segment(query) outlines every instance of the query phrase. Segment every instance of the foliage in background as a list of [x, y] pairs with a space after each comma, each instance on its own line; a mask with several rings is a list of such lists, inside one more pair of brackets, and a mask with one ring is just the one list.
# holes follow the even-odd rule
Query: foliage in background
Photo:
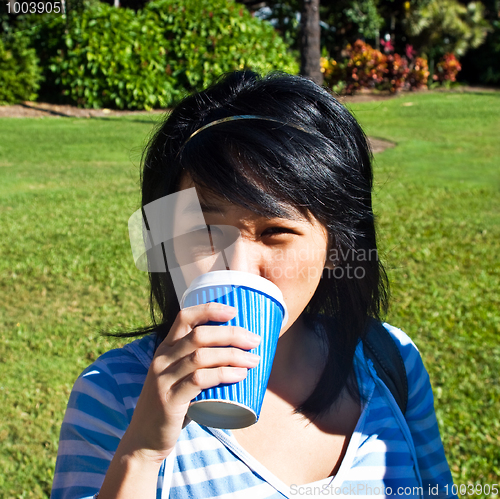
[[0, 104], [11, 104], [25, 100], [35, 100], [37, 97], [37, 92], [40, 86], [41, 74], [35, 50], [29, 47], [29, 39], [21, 33], [9, 33], [0, 39], [0, 75], [1, 79], [0, 90]]
[[461, 57], [471, 48], [476, 48], [483, 43], [490, 28], [489, 24], [484, 18], [484, 5], [476, 0], [465, 5], [456, 0], [419, 0], [412, 3], [408, 2], [403, 25], [407, 34], [410, 38], [411, 43], [417, 47], [420, 53], [425, 53], [429, 59], [438, 59], [446, 53], [453, 53]]
[[[341, 63], [327, 58], [322, 58], [321, 62], [326, 84], [338, 93], [354, 94], [363, 89], [389, 90], [392, 94], [402, 89], [415, 90], [426, 86], [429, 73], [426, 60], [420, 57], [415, 57], [412, 47], [407, 47], [407, 57], [392, 52], [392, 46], [385, 55], [359, 39], [354, 44], [348, 45], [343, 53], [344, 59]], [[448, 65], [446, 67], [447, 75], [449, 74]]]
[[[348, 43], [352, 44], [359, 38], [380, 50], [384, 38], [388, 36], [397, 53], [402, 54], [406, 45], [410, 44], [427, 59], [432, 77], [437, 61], [447, 53], [454, 53], [464, 63], [460, 79], [471, 83], [500, 84], [500, 0], [364, 0], [340, 0], [335, 2], [322, 2], [320, 8], [323, 56], [341, 60], [343, 51]], [[272, 23], [295, 49], [299, 49], [300, 0], [265, 0], [257, 5], [262, 6], [255, 14]], [[240, 0], [251, 7], [255, 2]]]
[[363, 88], [372, 89], [383, 82], [387, 69], [386, 57], [379, 51], [374, 49], [369, 45], [358, 39], [353, 45], [348, 44], [344, 53], [346, 60], [339, 68], [342, 72], [337, 76], [340, 80], [344, 81], [346, 85], [345, 90], [346, 94], [353, 94]]
[[[417, 0], [411, 1], [377, 0], [340, 0], [336, 2], [322, 2], [320, 9], [322, 28], [322, 46], [328, 56], [338, 60], [347, 44], [352, 44], [359, 38], [378, 49], [386, 36], [390, 38], [397, 52], [402, 53], [406, 44], [412, 44], [419, 54], [424, 54], [431, 63], [431, 71], [433, 71], [433, 61], [437, 60], [446, 53], [454, 53], [461, 58], [469, 49], [480, 46], [491, 28], [490, 20], [485, 18], [485, 3], [492, 3], [498, 0], [469, 1], [451, 0]], [[300, 0], [266, 0], [264, 6], [256, 14], [271, 22], [294, 47], [298, 50], [299, 38], [298, 27], [300, 14]]]
[[425, 88], [427, 86], [429, 75], [428, 64], [427, 60], [421, 57], [416, 57], [412, 62], [411, 68], [409, 73], [407, 77], [407, 82], [410, 88], [417, 89]]
[[46, 48], [48, 57], [44, 65], [48, 74], [47, 82], [67, 101], [82, 107], [132, 109], [149, 109], [155, 107], [167, 107], [176, 96], [175, 81], [166, 73], [165, 50], [162, 30], [158, 25], [156, 16], [146, 12], [136, 13], [129, 9], [122, 8], [118, 9], [97, 1], [77, 15], [71, 16], [66, 26], [63, 18], [56, 18], [51, 24], [40, 29], [39, 36], [46, 44], [39, 44], [41, 51]]
[[[333, 57], [338, 56], [348, 42], [353, 42], [359, 38], [375, 39], [383, 25], [384, 21], [378, 9], [379, 2], [375, 0], [341, 0], [334, 2], [320, 2], [321, 44], [326, 53]], [[293, 49], [299, 50], [300, 36], [299, 30], [301, 5], [301, 0], [266, 0], [265, 5], [255, 12], [256, 16], [269, 22], [276, 28]]]
[[386, 55], [387, 75], [384, 82], [379, 88], [388, 90], [394, 93], [404, 88], [406, 84], [410, 70], [408, 60], [396, 53], [393, 53]]
[[[356, 26], [356, 29], [352, 29], [351, 37], [358, 36], [369, 39], [376, 39], [384, 22], [377, 7], [377, 0], [352, 0], [348, 8], [342, 11], [347, 21], [346, 26]], [[340, 12], [337, 12], [337, 16], [330, 15], [328, 19], [330, 24], [334, 26], [342, 19], [338, 19]]]
[[490, 9], [487, 12], [492, 28], [485, 41], [485, 43], [476, 49], [469, 51], [462, 60], [463, 71], [460, 78], [472, 84], [500, 85], [500, 3], [496, 0], [495, 2], [491, 1]]
[[298, 54], [299, 49], [300, 27], [300, 3], [296, 0], [285, 2], [273, 2], [275, 1], [265, 2], [266, 6], [262, 7], [255, 11], [249, 11], [257, 18], [270, 23], [290, 48], [297, 53], [297, 60], [300, 56]]
[[146, 5], [145, 11], [154, 12], [160, 20], [158, 24], [163, 29], [166, 42], [167, 53], [166, 58], [168, 71], [179, 85], [188, 92], [202, 89], [223, 73], [240, 69], [251, 69], [263, 74], [273, 70], [279, 70], [291, 73], [298, 73], [298, 66], [296, 60], [288, 51], [288, 47], [270, 24], [253, 17], [245, 8], [231, 0], [156, 0]]
[[[385, 37], [389, 38], [397, 53], [402, 54], [406, 45], [410, 44], [428, 60], [430, 72], [434, 74], [436, 62], [447, 53], [453, 53], [460, 58], [472, 50], [473, 54], [467, 61], [470, 68], [466, 77], [475, 82], [490, 83], [500, 82], [500, 7], [497, 0], [414, 0], [410, 1], [396, 0], [340, 0], [336, 2], [322, 2], [320, 8], [323, 56], [339, 61], [347, 44], [353, 44], [357, 39], [361, 39], [379, 50]], [[266, 4], [255, 13], [260, 17], [271, 22], [295, 49], [299, 49], [299, 40], [300, 0], [267, 0], [257, 5]], [[483, 45], [487, 33], [493, 29]], [[256, 2], [240, 1], [251, 5]]]
[[82, 107], [103, 107], [137, 109], [165, 108], [175, 103], [182, 95], [206, 86], [223, 73], [237, 69], [250, 68], [262, 73], [278, 70], [294, 73], [298, 71], [297, 62], [289, 52], [285, 43], [269, 24], [254, 18], [242, 7], [229, 0], [160, 0], [146, 4], [146, 8], [137, 12], [126, 8], [116, 8], [100, 2], [92, 2], [81, 12], [66, 19], [58, 18], [36, 30], [33, 36], [44, 70], [45, 82], [41, 92], [46, 100], [72, 103]]
[[[272, 69], [294, 73], [298, 71], [297, 54], [289, 50], [298, 46], [300, 0], [269, 0], [256, 16], [271, 23], [252, 17], [246, 9], [230, 0], [155, 0], [143, 10], [114, 9], [95, 0], [67, 0], [68, 15], [65, 19], [56, 16], [51, 23], [39, 24], [48, 17], [18, 15], [14, 21], [0, 12], [0, 30], [8, 34], [21, 29], [38, 54], [40, 71], [25, 39], [11, 51], [4, 43], [0, 73], [3, 88], [0, 92], [4, 103], [39, 97], [43, 100], [71, 103], [89, 107], [141, 108], [164, 107], [175, 103], [180, 96], [205, 86], [221, 73], [246, 67], [264, 73]], [[417, 0], [410, 2], [387, 0], [341, 0], [333, 3], [322, 2], [321, 8], [323, 53], [326, 58], [332, 57], [337, 63], [322, 64], [334, 90], [352, 93], [364, 88], [397, 90], [423, 87], [426, 73], [430, 71], [430, 80], [440, 84], [454, 81], [450, 63], [437, 63], [447, 52], [458, 56], [481, 43], [489, 29], [485, 43], [465, 56], [461, 79], [475, 83], [500, 84], [500, 25], [498, 0], [485, 0], [466, 3], [455, 0]], [[384, 32], [395, 53], [385, 53], [386, 61], [370, 62], [377, 54], [361, 54], [356, 66], [351, 67], [344, 57], [347, 41], [353, 47], [356, 39], [373, 40], [376, 48], [385, 43], [380, 33]], [[424, 58], [402, 57], [405, 37]], [[339, 70], [346, 78], [345, 82], [338, 78]], [[20, 63], [13, 69], [14, 59]]]
[[455, 55], [451, 54], [445, 54], [436, 66], [436, 70], [433, 76], [433, 80], [441, 84], [445, 84], [446, 85], [456, 81], [457, 73], [461, 70], [461, 66]]

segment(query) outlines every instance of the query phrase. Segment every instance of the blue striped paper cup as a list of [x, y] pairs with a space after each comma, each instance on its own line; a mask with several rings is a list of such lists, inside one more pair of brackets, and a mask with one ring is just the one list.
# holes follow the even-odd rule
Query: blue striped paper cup
[[284, 300], [280, 289], [270, 281], [257, 275], [236, 271], [225, 270], [206, 273], [195, 279], [184, 294], [181, 303], [181, 308], [212, 302], [227, 304], [237, 309], [237, 315], [231, 320], [225, 323], [208, 323], [214, 325], [233, 325], [242, 327], [263, 337], [261, 343], [250, 352], [260, 355], [261, 359], [256, 367], [248, 370], [247, 378], [237, 383], [220, 385], [203, 391], [192, 401], [187, 414], [191, 419], [202, 425], [216, 428], [235, 429], [250, 426], [258, 420], [270, 373], [281, 329], [287, 322], [288, 316]]

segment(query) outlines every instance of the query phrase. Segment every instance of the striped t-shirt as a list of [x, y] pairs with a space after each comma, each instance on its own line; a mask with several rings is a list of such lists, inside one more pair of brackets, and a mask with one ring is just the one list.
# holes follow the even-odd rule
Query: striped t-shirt
[[[162, 465], [158, 477], [157, 498], [188, 499], [209, 498], [228, 499], [295, 498], [353, 496], [452, 497], [452, 481], [438, 429], [429, 377], [416, 347], [406, 334], [390, 325], [384, 324], [397, 343], [405, 362], [409, 389], [406, 416], [402, 414], [389, 390], [378, 377], [370, 360], [365, 358], [361, 341], [356, 350], [354, 364], [362, 402], [362, 411], [337, 475], [308, 485], [286, 485], [243, 449], [229, 431], [205, 427], [192, 422], [183, 429], [174, 451]], [[121, 438], [129, 424], [154, 353], [156, 335], [148, 335], [121, 348], [107, 352], [83, 372], [75, 383], [62, 426], [51, 499], [91, 499], [99, 490], [111, 460]]]

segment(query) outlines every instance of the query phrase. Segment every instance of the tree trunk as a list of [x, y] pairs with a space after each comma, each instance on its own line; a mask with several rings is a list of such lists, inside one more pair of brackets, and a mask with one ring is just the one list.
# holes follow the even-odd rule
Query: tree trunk
[[323, 81], [323, 74], [320, 67], [320, 33], [319, 0], [303, 0], [303, 5], [301, 15], [301, 67], [300, 71], [301, 75], [308, 77], [321, 86]]

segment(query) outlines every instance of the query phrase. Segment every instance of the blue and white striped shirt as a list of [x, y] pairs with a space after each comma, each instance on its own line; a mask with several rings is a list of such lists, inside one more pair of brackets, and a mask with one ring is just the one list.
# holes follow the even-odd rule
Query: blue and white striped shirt
[[[445, 456], [437, 424], [429, 378], [416, 347], [406, 334], [384, 323], [396, 341], [403, 357], [407, 373], [409, 390], [407, 411], [404, 417], [390, 392], [377, 375], [370, 360], [365, 359], [361, 342], [356, 349], [354, 365], [362, 400], [362, 412], [337, 475], [312, 484], [287, 486], [241, 447], [229, 431], [204, 427], [192, 422], [183, 429], [174, 451], [162, 465], [158, 478], [157, 499], [190, 499], [194, 498], [241, 499], [347, 496], [359, 496], [452, 497], [452, 479]], [[121, 348], [107, 352], [85, 370], [75, 383], [62, 426], [51, 499], [91, 499], [99, 490], [117, 446], [130, 421], [154, 354], [155, 336], [150, 334]]]

